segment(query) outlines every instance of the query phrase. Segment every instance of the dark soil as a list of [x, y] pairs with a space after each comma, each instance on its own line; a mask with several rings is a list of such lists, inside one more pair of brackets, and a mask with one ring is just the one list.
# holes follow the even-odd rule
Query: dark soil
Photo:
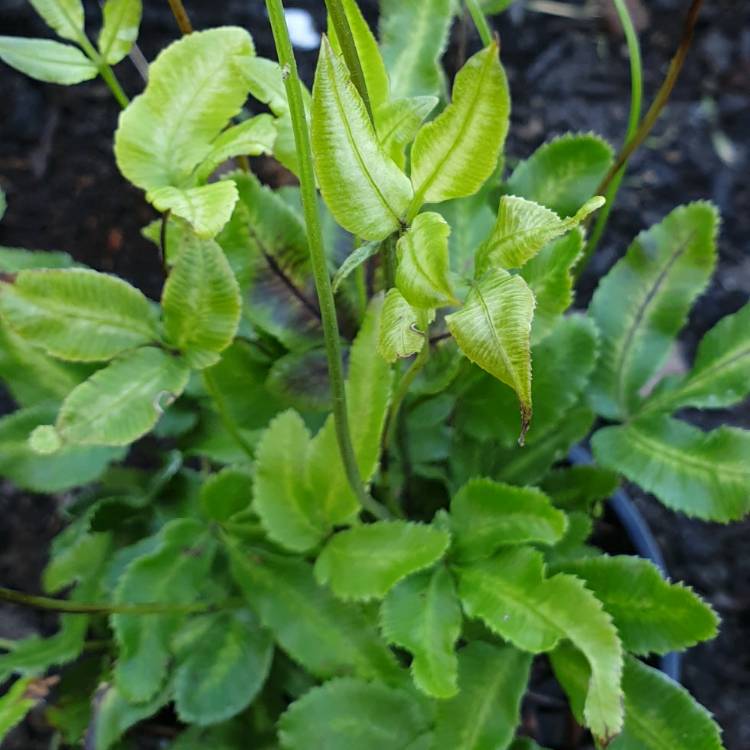
[[[683, 355], [690, 359], [700, 336], [724, 315], [732, 313], [747, 301], [750, 290], [750, 184], [747, 180], [750, 143], [750, 4], [731, 0], [714, 0], [703, 9], [691, 55], [664, 117], [632, 163], [604, 241], [582, 282], [579, 301], [585, 303], [598, 279], [624, 251], [634, 235], [684, 201], [709, 198], [719, 205], [723, 216], [719, 268], [710, 289], [698, 303], [682, 340]], [[69, 251], [77, 260], [124, 277], [157, 298], [163, 278], [155, 248], [140, 236], [140, 230], [154, 215], [138, 191], [126, 184], [113, 163], [111, 140], [118, 112], [105, 86], [98, 81], [66, 89], [37, 83], [0, 67], [0, 183], [7, 194], [9, 208], [0, 228], [0, 244]], [[629, 75], [623, 41], [602, 18], [562, 18], [528, 11], [501, 16], [498, 25], [514, 103], [507, 156], [510, 165], [531, 153], [543, 140], [569, 130], [594, 130], [619, 145], [628, 115]], [[649, 498], [638, 494], [637, 501], [661, 541], [672, 577], [687, 582], [712, 603], [724, 620], [718, 639], [687, 653], [684, 663], [684, 683], [714, 713], [724, 729], [727, 750], [750, 749], [750, 563], [747, 548], [750, 521], [726, 527], [702, 523], [671, 514]], [[37, 592], [47, 544], [59, 528], [54, 499], [20, 494], [7, 484], [0, 486], [0, 582], [24, 590]], [[647, 102], [654, 95], [677, 43], [687, 3], [683, 0], [650, 0], [642, 34]], [[262, 1], [232, 0], [222, 3], [188, 0], [187, 5], [197, 29], [232, 22], [253, 30], [259, 54], [274, 56]], [[139, 42], [148, 59], [178, 34], [165, 2], [148, 3]], [[48, 34], [24, 0], [0, 0], [0, 28], [3, 34], [37, 36]], [[17, 637], [55, 627], [51, 617], [0, 605], [0, 637]], [[17, 731], [6, 747], [30, 750], [47, 746], [43, 731], [33, 720]], [[750, 428], [750, 406], [717, 415], [688, 415], [707, 427], [723, 421]], [[127, 60], [117, 68], [127, 93], [136, 94], [143, 84]], [[322, 2], [287, 2], [311, 10], [322, 29]], [[314, 54], [300, 53], [301, 72], [310, 81]], [[94, 30], [98, 23], [98, 3], [86, 2]], [[374, 2], [367, 2], [369, 21], [375, 21]]]

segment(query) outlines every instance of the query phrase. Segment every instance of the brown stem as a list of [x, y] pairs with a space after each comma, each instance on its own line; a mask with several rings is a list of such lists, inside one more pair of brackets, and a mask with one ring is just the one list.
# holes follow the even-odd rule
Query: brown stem
[[600, 195], [605, 193], [613, 179], [633, 154], [642, 144], [648, 136], [669, 99], [677, 81], [683, 66], [694, 35], [695, 28], [703, 0], [692, 0], [683, 28], [681, 39], [677, 50], [671, 61], [665, 78], [652, 104], [634, 136], [623, 147], [613, 165], [596, 190], [596, 194]]
[[186, 10], [181, 0], [168, 0], [168, 2], [180, 31], [183, 35], [187, 35], [193, 33], [193, 27]]

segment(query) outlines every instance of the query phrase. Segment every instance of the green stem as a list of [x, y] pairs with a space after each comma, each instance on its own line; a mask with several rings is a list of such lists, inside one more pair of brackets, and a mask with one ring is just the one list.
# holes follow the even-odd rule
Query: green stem
[[[634, 135], [625, 143], [613, 165], [596, 190], [596, 194], [608, 194], [610, 187], [617, 179], [619, 174], [626, 166], [633, 153], [641, 146], [648, 136], [656, 123], [669, 99], [678, 79], [691, 45], [699, 13], [703, 0], [693, 0], [687, 14], [678, 48], [670, 63], [666, 76], [655, 97], [653, 102]], [[576, 270], [579, 276], [589, 259], [590, 253], [583, 257]]]
[[421, 349], [407, 371], [400, 380], [393, 398], [384, 435], [383, 446], [383, 450], [387, 451], [395, 435], [397, 427], [399, 414], [402, 405], [414, 380], [429, 359], [430, 346], [428, 333], [426, 331], [423, 345]]
[[94, 47], [84, 32], [82, 32], [77, 40], [84, 52], [97, 67], [100, 75], [113, 94], [118, 103], [123, 109], [127, 107], [129, 103], [129, 99], [122, 88], [112, 68], [104, 59]]
[[[97, 67], [102, 78], [110, 89], [123, 110], [129, 104], [129, 100], [118, 81], [112, 69], [109, 65], [94, 47], [83, 30], [77, 32], [77, 42], [88, 57]], [[72, 28], [77, 28], [77, 25], [68, 12], [64, 3], [58, 3], [57, 7], [60, 11], [68, 20]]]
[[363, 319], [366, 313], [368, 301], [366, 283], [366, 264], [360, 264], [355, 270], [354, 274], [355, 284], [355, 288], [357, 296], [357, 300], [359, 319]]
[[284, 15], [282, 0], [265, 0], [272, 29], [279, 62], [284, 72], [284, 80], [289, 106], [299, 167], [300, 188], [307, 231], [311, 265], [318, 297], [326, 349], [333, 406], [333, 413], [339, 447], [347, 478], [362, 507], [379, 519], [389, 514], [382, 505], [369, 496], [363, 485], [350, 434], [338, 323], [332, 289], [326, 261], [318, 212], [317, 197], [310, 139], [302, 95], [301, 85]]
[[[391, 484], [390, 459], [390, 447], [398, 430], [400, 409], [414, 380], [429, 359], [430, 346], [429, 333], [425, 332], [425, 339], [421, 349], [407, 371], [396, 383], [396, 388], [387, 419], [382, 439], [381, 486], [389, 509], [395, 516], [404, 517], [404, 512]], [[398, 377], [399, 371], [396, 367], [396, 374]]]
[[327, 10], [353, 83], [363, 101], [370, 119], [374, 124], [374, 118], [366, 81], [354, 38], [345, 11], [342, 0], [324, 0]]
[[225, 401], [209, 369], [202, 370], [204, 386], [215, 406], [220, 419], [223, 425], [227, 431], [250, 460], [254, 461], [254, 452], [252, 448], [242, 435], [237, 425], [227, 409]]
[[242, 600], [234, 599], [216, 604], [195, 603], [183, 604], [162, 604], [158, 603], [136, 604], [121, 604], [83, 603], [27, 594], [2, 587], [0, 587], [0, 600], [11, 603], [34, 608], [70, 614], [122, 614], [141, 615], [175, 613], [190, 614], [207, 612], [237, 607], [243, 604]]
[[101, 60], [98, 64], [101, 77], [110, 89], [121, 108], [125, 108], [129, 105], [129, 100], [121, 86], [113, 70], [108, 64]]
[[466, 0], [466, 5], [475, 25], [484, 46], [488, 46], [492, 41], [492, 33], [486, 18], [479, 5], [477, 0]]
[[[618, 15], [625, 35], [629, 55], [631, 84], [630, 110], [629, 117], [624, 143], [631, 141], [636, 135], [641, 117], [643, 86], [641, 52], [637, 33], [625, 0], [612, 0]], [[619, 188], [627, 168], [626, 161], [613, 178], [606, 192], [606, 202], [602, 209], [598, 212], [596, 222], [577, 267], [578, 274], [586, 266], [593, 255], [606, 228], [609, 216], [614, 205]]]
[[397, 239], [395, 234], [388, 237], [383, 243], [381, 251], [383, 254], [385, 289], [387, 291], [396, 286], [396, 276], [397, 264], [396, 247]]

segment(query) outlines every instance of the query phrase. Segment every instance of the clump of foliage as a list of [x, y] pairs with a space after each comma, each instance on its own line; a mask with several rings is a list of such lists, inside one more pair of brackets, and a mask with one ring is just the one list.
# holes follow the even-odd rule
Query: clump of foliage
[[[468, 750], [537, 747], [517, 732], [533, 659], [545, 653], [579, 723], [589, 728], [598, 745], [620, 750], [714, 750], [721, 747], [719, 729], [687, 692], [640, 659], [686, 648], [716, 635], [717, 616], [690, 588], [664, 580], [652, 562], [605, 554], [588, 542], [603, 503], [624, 476], [676, 511], [720, 523], [740, 518], [750, 509], [750, 436], [740, 429], [701, 430], [672, 415], [682, 407], [724, 408], [746, 397], [750, 388], [750, 306], [720, 322], [703, 340], [690, 373], [653, 382], [716, 264], [717, 212], [707, 202], [684, 205], [638, 236], [600, 284], [588, 312], [571, 312], [574, 267], [582, 253], [587, 219], [604, 201], [594, 193], [614, 161], [611, 147], [594, 134], [567, 134], [544, 145], [507, 175], [502, 164], [511, 100], [496, 41], [491, 39], [460, 68], [450, 91], [439, 62], [456, 8], [451, 0], [383, 0], [379, 44], [353, 1], [333, 2], [311, 94], [299, 83], [279, 0], [267, 0], [280, 62], [257, 57], [249, 32], [232, 26], [191, 33], [164, 49], [149, 67], [148, 84], [122, 111], [114, 141], [116, 164], [163, 217], [143, 231], [163, 250], [167, 278], [158, 304], [119, 278], [78, 266], [66, 253], [0, 248], [0, 375], [19, 408], [0, 420], [0, 473], [22, 489], [70, 494], [68, 525], [55, 541], [43, 581], [48, 595], [68, 592], [68, 599], [16, 597], [65, 612], [53, 636], [1, 643], [0, 680], [18, 677], [0, 703], [0, 734], [12, 726], [51, 689], [49, 670], [60, 677], [46, 713], [64, 743], [100, 749], [129, 746], [125, 731], [171, 705], [184, 728], [169, 748]], [[110, 72], [136, 39], [140, 1], [107, 0], [98, 50], [86, 39], [80, 0], [31, 0], [51, 28], [83, 48], [46, 40], [0, 39], [0, 58], [38, 79], [67, 84]], [[300, 188], [268, 189], [250, 171], [216, 171], [231, 158], [270, 155], [300, 177]], [[597, 465], [568, 466], [571, 447], [589, 437]], [[125, 459], [136, 441], [137, 464]]]

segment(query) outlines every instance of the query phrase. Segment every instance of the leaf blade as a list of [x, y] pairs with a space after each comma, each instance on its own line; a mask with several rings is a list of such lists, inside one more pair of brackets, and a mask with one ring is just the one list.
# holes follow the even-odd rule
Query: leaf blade
[[355, 88], [343, 63], [336, 55], [327, 39], [324, 39], [313, 88], [311, 128], [312, 145], [316, 171], [322, 195], [338, 223], [357, 237], [373, 241], [381, 240], [399, 228], [412, 194], [411, 183], [384, 151], [378, 140], [361, 98]]
[[520, 268], [535, 256], [551, 241], [573, 229], [589, 215], [604, 204], [604, 198], [597, 196], [590, 199], [578, 209], [574, 216], [563, 220], [555, 213], [540, 205], [515, 196], [503, 196], [500, 201], [496, 223], [490, 236], [477, 251], [476, 262], [477, 276], [492, 266], [508, 269]]
[[411, 575], [392, 588], [383, 601], [380, 614], [381, 628], [387, 641], [410, 651], [413, 656], [411, 671], [416, 686], [426, 694], [439, 698], [449, 698], [457, 693], [458, 661], [455, 652], [455, 646], [461, 631], [462, 615], [453, 580], [447, 568], [438, 565], [435, 570]]
[[[63, 445], [92, 445], [121, 446], [129, 444], [147, 432], [156, 424], [163, 410], [160, 401], [165, 398], [173, 399], [180, 395], [187, 383], [189, 370], [182, 362], [159, 349], [144, 347], [118, 358], [75, 388], [64, 401], [53, 428], [38, 427], [32, 435], [32, 448], [36, 437], [44, 453], [44, 440], [53, 436], [48, 431], [54, 430], [57, 450]], [[50, 444], [49, 452], [55, 452]]]
[[214, 237], [230, 219], [238, 196], [234, 184], [228, 180], [184, 189], [170, 186], [164, 186], [148, 192], [147, 197], [159, 211], [172, 213], [188, 222], [194, 231], [200, 238], [207, 239]]
[[[380, 28], [383, 55], [390, 78], [392, 98], [426, 95], [439, 95], [445, 87], [444, 78], [439, 61], [447, 45], [450, 26], [453, 18], [453, 8], [450, 0], [384, 0], [381, 7]], [[407, 36], [402, 32], [406, 27], [411, 31]]]
[[257, 448], [254, 496], [253, 505], [271, 539], [292, 551], [303, 552], [313, 548], [323, 539], [329, 528], [321, 514], [317, 499], [308, 487], [303, 473], [299, 473], [296, 468], [305, 462], [310, 442], [310, 435], [302, 419], [296, 411], [288, 410], [276, 417], [264, 433]]
[[114, 448], [91, 446], [66, 446], [53, 455], [38, 455], [29, 444], [29, 435], [37, 428], [55, 420], [56, 410], [48, 405], [43, 404], [21, 410], [0, 418], [0, 475], [8, 478], [17, 486], [34, 492], [45, 493], [63, 492], [95, 481], [103, 474], [110, 462], [122, 458], [124, 451]]
[[[675, 336], [684, 323], [691, 304], [703, 290], [713, 270], [716, 256], [715, 239], [718, 217], [715, 209], [708, 203], [693, 203], [674, 210], [663, 220], [638, 236], [630, 246], [625, 257], [619, 261], [601, 282], [591, 302], [590, 312], [601, 332], [602, 349], [598, 367], [592, 380], [590, 398], [592, 404], [600, 415], [611, 418], [621, 418], [633, 412], [639, 402], [639, 390], [660, 367], [668, 353]], [[629, 309], [612, 304], [611, 299], [628, 300]]]
[[533, 153], [530, 158], [520, 163], [507, 181], [508, 192], [543, 205], [563, 217], [572, 216], [580, 206], [592, 197], [608, 170], [613, 160], [613, 150], [607, 142], [595, 134], [568, 133], [544, 144]]
[[515, 391], [520, 403], [522, 419], [521, 441], [529, 425], [532, 411], [530, 338], [531, 324], [535, 302], [531, 291], [520, 276], [512, 276], [502, 269], [494, 269], [489, 271], [472, 287], [464, 307], [446, 317], [448, 327], [461, 349], [468, 358]]
[[561, 569], [580, 578], [601, 602], [612, 617], [625, 648], [634, 653], [644, 655], [651, 653], [665, 654], [671, 651], [681, 651], [716, 636], [718, 619], [711, 607], [698, 598], [691, 589], [680, 584], [670, 584], [662, 578], [657, 568], [647, 560], [625, 556], [603, 556], [564, 563]]
[[233, 578], [261, 621], [273, 634], [280, 647], [292, 658], [317, 677], [328, 678], [343, 674], [354, 674], [366, 679], [390, 682], [399, 672], [392, 654], [358, 608], [335, 599], [329, 591], [316, 583], [311, 566], [303, 561], [256, 550], [250, 556], [231, 546], [229, 550]]
[[664, 389], [658, 388], [644, 403], [639, 413], [669, 412], [682, 407], [711, 408], [721, 408], [731, 406], [743, 400], [750, 392], [750, 340], [748, 334], [750, 330], [750, 304], [734, 314], [726, 316], [704, 336], [700, 343], [693, 368], [686, 377]]
[[0, 313], [15, 332], [54, 356], [71, 361], [89, 362], [107, 360], [128, 349], [155, 342], [158, 338], [153, 311], [144, 295], [126, 282], [116, 277], [86, 269], [74, 269], [21, 270], [12, 283], [0, 283]]
[[451, 700], [439, 703], [436, 722], [435, 747], [459, 750], [498, 750], [508, 747], [513, 737], [515, 727], [520, 722], [520, 704], [528, 680], [532, 657], [510, 646], [500, 647], [479, 641], [473, 641], [459, 651], [459, 694]]
[[430, 566], [442, 557], [449, 545], [450, 538], [447, 532], [430, 526], [402, 521], [382, 521], [371, 524], [358, 526], [337, 534], [329, 540], [315, 563], [315, 577], [319, 583], [329, 585], [335, 595], [343, 599], [364, 600], [383, 597], [396, 583], [410, 574]]
[[342, 750], [356, 746], [362, 750], [379, 750], [383, 748], [405, 748], [429, 728], [428, 715], [421, 703], [405, 690], [348, 678], [341, 678], [312, 689], [289, 707], [280, 720], [280, 745], [288, 750], [303, 750], [311, 747]]
[[44, 21], [62, 38], [77, 41], [81, 39], [84, 27], [84, 12], [82, 0], [30, 0], [31, 4]]
[[[377, 348], [383, 305], [382, 297], [376, 296], [372, 301], [350, 351], [349, 369], [346, 387], [348, 412], [354, 450], [363, 483], [368, 484], [374, 475], [380, 458], [381, 440], [391, 395], [392, 374], [388, 365], [379, 354]], [[309, 487], [320, 503], [327, 522], [336, 525], [349, 523], [359, 510], [359, 503], [346, 478], [338, 447], [333, 419], [329, 416], [323, 427], [312, 440], [306, 469]]]
[[186, 241], [169, 275], [162, 294], [162, 303], [165, 333], [168, 341], [174, 345], [183, 353], [190, 364], [199, 369], [217, 363], [220, 354], [231, 344], [240, 321], [241, 305], [239, 286], [223, 252], [214, 241]]
[[400, 237], [397, 243], [397, 250], [399, 261], [396, 273], [396, 286], [408, 303], [415, 307], [426, 309], [458, 304], [449, 277], [449, 252], [448, 239], [451, 231], [450, 227], [440, 214], [429, 212], [418, 214], [405, 234]]
[[0, 58], [8, 65], [37, 80], [65, 85], [70, 85], [93, 79], [98, 75], [98, 70], [92, 61], [74, 46], [57, 42], [53, 40], [0, 36]]
[[409, 357], [420, 350], [424, 344], [425, 336], [429, 319], [423, 311], [417, 310], [408, 303], [398, 289], [394, 287], [387, 292], [383, 306], [378, 343], [378, 351], [386, 362], [393, 363], [399, 358]]
[[[180, 604], [194, 602], [197, 589], [208, 574], [215, 547], [204, 525], [193, 519], [177, 519], [164, 526], [155, 539], [155, 547], [132, 561], [118, 580], [113, 599], [115, 604], [137, 604], [141, 603]], [[112, 614], [110, 620], [119, 648], [119, 658], [115, 667], [115, 680], [118, 689], [126, 699], [140, 704], [155, 699], [166, 682], [170, 639], [181, 623], [183, 616], [179, 613], [152, 614], [148, 618], [131, 614]]]
[[451, 528], [455, 536], [454, 547], [461, 560], [472, 559], [490, 556], [502, 546], [524, 544], [532, 542], [550, 545], [561, 539], [567, 527], [567, 520], [564, 513], [555, 509], [546, 495], [533, 487], [516, 487], [486, 479], [476, 478], [464, 485], [452, 499], [450, 507]]
[[106, 0], [102, 9], [103, 17], [103, 23], [98, 40], [99, 51], [106, 62], [111, 65], [118, 63], [130, 52], [137, 38], [142, 14], [142, 0]]
[[527, 548], [518, 548], [501, 554], [490, 560], [474, 563], [459, 570], [459, 592], [468, 615], [479, 617], [494, 631], [521, 649], [535, 653], [548, 651], [555, 647], [561, 638], [567, 638], [585, 654], [592, 671], [584, 712], [587, 724], [597, 738], [605, 744], [621, 730], [623, 718], [621, 700], [622, 648], [612, 621], [600, 603], [581, 581], [572, 576], [561, 574], [546, 579], [540, 553]]
[[435, 203], [474, 194], [494, 171], [507, 133], [510, 106], [507, 81], [499, 59], [498, 45], [494, 42], [488, 47], [474, 55], [458, 73], [454, 84], [452, 101], [438, 117], [421, 128], [413, 144], [411, 156], [412, 165], [411, 176], [415, 194], [410, 207], [410, 216], [414, 216], [423, 203]]
[[177, 660], [174, 681], [176, 712], [183, 722], [206, 726], [229, 719], [247, 708], [264, 684], [270, 669], [273, 652], [273, 641], [246, 610], [211, 614], [190, 622], [178, 633], [173, 644]]
[[143, 94], [135, 98], [121, 115], [115, 138], [115, 156], [120, 171], [130, 182], [146, 191], [153, 191], [165, 187], [187, 188], [194, 170], [210, 152], [212, 143], [230, 119], [238, 114], [247, 96], [249, 85], [242, 67], [245, 61], [254, 55], [254, 45], [248, 33], [239, 27], [223, 27], [192, 33], [175, 42], [160, 53], [149, 69], [149, 81]]
[[726, 522], [740, 518], [750, 510], [750, 496], [747, 491], [750, 474], [750, 433], [736, 428], [725, 427], [706, 433], [686, 423], [664, 416], [642, 417], [622, 426], [608, 427], [598, 431], [592, 439], [592, 448], [597, 461], [603, 466], [614, 469], [655, 495], [662, 503], [675, 510], [707, 520]]

